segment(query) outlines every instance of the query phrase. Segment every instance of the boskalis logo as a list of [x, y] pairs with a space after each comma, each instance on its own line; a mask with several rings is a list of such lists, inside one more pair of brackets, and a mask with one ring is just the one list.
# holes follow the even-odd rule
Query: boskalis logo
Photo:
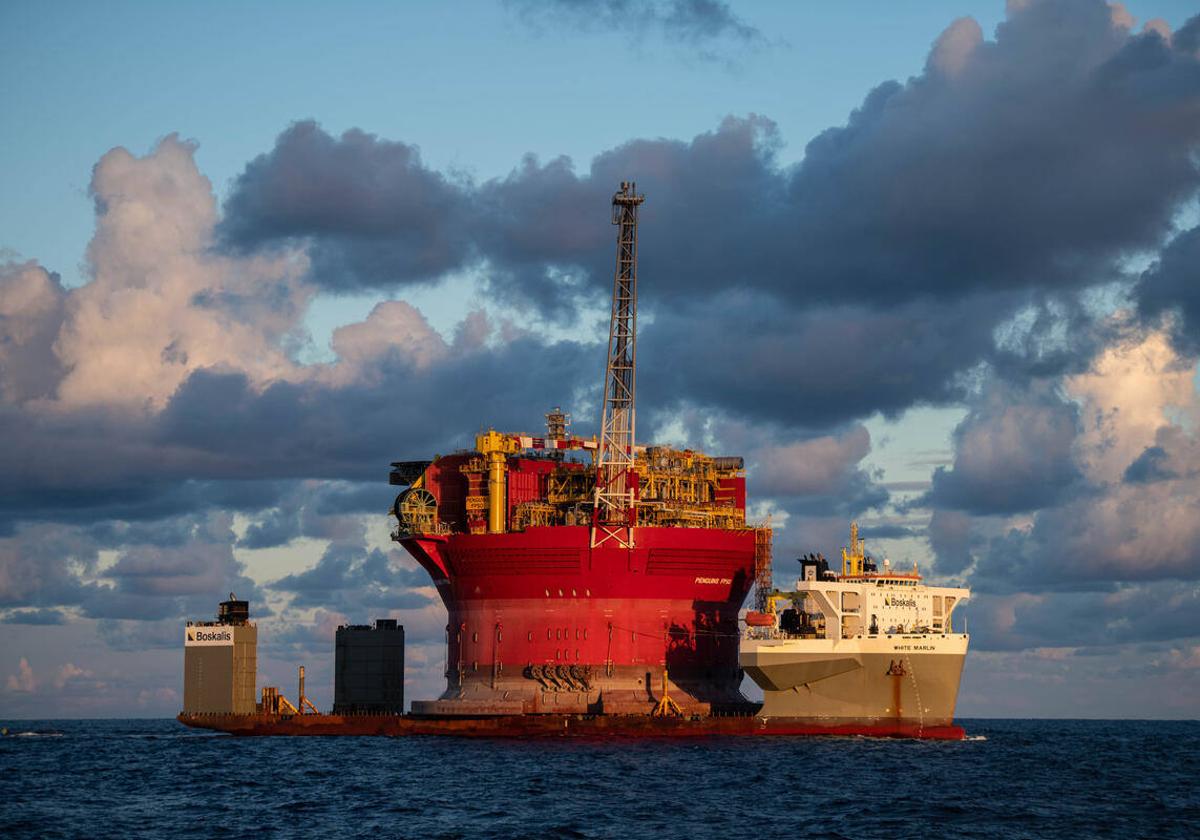
[[910, 607], [914, 608], [917, 606], [915, 598], [911, 597], [885, 596], [884, 606], [903, 607]]
[[222, 628], [186, 627], [185, 644], [191, 646], [230, 645], [234, 644], [233, 633], [229, 628]]

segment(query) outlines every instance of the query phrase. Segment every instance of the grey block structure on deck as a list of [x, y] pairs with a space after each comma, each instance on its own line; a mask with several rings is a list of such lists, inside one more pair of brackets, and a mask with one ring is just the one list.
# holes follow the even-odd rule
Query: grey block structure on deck
[[404, 628], [393, 619], [378, 619], [374, 625], [350, 625], [339, 627], [336, 633], [334, 714], [402, 714], [404, 710]]

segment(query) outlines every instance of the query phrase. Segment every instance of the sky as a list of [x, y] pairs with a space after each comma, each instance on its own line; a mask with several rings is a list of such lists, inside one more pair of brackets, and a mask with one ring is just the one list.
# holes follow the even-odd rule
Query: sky
[[407, 625], [409, 699], [441, 693], [445, 612], [423, 572], [388, 540], [388, 462], [455, 450], [486, 426], [537, 433], [545, 409], [562, 404], [583, 435], [596, 428], [613, 249], [608, 200], [619, 181], [633, 178], [647, 197], [640, 228], [639, 438], [746, 456], [753, 516], [775, 527], [776, 584], [790, 584], [800, 552], [835, 554], [856, 519], [872, 552], [974, 592], [963, 614], [972, 640], [958, 708], [959, 717], [1195, 718], [1200, 705], [1200, 410], [1200, 21], [1191, 2], [1071, 0], [811, 4], [662, 0], [479, 1], [463, 3], [4, 4], [0, 21], [9, 37], [0, 58], [0, 517], [0, 718], [172, 716], [181, 706], [183, 621], [209, 618], [229, 591], [250, 600], [260, 628], [260, 684], [290, 686], [304, 663], [315, 702], [330, 705], [333, 628], [391, 615]]

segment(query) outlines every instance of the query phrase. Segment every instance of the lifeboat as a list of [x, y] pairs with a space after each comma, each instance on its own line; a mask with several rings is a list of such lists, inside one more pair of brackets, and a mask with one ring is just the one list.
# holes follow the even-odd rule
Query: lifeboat
[[776, 616], [772, 614], [753, 611], [748, 611], [745, 617], [745, 622], [748, 626], [757, 627], [773, 627], [776, 623]]

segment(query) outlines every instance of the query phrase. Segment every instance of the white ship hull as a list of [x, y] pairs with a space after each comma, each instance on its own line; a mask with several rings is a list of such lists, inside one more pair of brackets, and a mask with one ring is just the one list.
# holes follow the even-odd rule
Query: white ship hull
[[742, 668], [764, 691], [764, 704], [760, 715], [765, 718], [802, 719], [830, 725], [875, 725], [897, 722], [918, 727], [951, 725], [953, 719], [962, 670], [969, 641], [967, 634], [921, 634], [874, 635], [840, 639], [783, 638], [773, 639], [743, 639], [739, 658]]

